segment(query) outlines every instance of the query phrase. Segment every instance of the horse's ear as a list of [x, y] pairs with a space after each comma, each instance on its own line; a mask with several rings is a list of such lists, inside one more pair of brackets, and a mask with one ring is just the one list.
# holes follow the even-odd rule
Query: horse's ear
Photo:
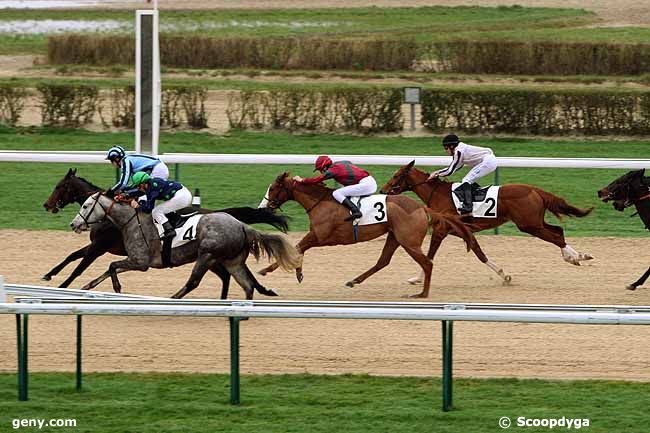
[[406, 168], [410, 168], [409, 169], [413, 167], [415, 163], [415, 160], [412, 160], [406, 167]]
[[76, 173], [76, 167], [75, 169], [71, 168], [69, 168], [69, 170], [67, 174], [66, 173], [66, 177], [71, 177], [75, 175]]

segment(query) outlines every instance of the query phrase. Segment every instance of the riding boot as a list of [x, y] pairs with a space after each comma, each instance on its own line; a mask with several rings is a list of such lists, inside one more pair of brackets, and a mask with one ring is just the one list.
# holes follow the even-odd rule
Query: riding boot
[[345, 198], [345, 200], [341, 203], [345, 206], [351, 211], [351, 216], [345, 218], [345, 221], [348, 221], [356, 219], [361, 218], [362, 214], [358, 207], [352, 202], [350, 198]]
[[176, 233], [175, 229], [174, 229], [169, 221], [165, 222], [163, 225], [164, 232], [162, 236], [162, 239], [171, 239], [175, 237]]
[[473, 204], [472, 197], [471, 184], [466, 182], [457, 187], [461, 194], [459, 194], [462, 201], [461, 207], [459, 209], [460, 214], [463, 215], [471, 214], [473, 210]]

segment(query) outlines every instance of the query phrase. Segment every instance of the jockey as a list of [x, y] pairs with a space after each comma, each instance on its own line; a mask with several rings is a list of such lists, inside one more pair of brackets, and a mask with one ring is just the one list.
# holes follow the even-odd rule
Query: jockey
[[451, 163], [447, 168], [435, 171], [429, 176], [428, 180], [440, 177], [449, 176], [465, 165], [473, 168], [463, 177], [461, 185], [456, 190], [462, 198], [462, 205], [459, 211], [462, 214], [471, 214], [473, 208], [472, 199], [471, 184], [480, 178], [494, 171], [497, 167], [497, 161], [492, 150], [487, 148], [469, 145], [460, 141], [458, 136], [454, 134], [449, 134], [443, 138], [442, 143], [448, 155], [454, 156]]
[[299, 176], [294, 176], [293, 180], [306, 184], [316, 184], [332, 178], [337, 182], [344, 186], [335, 190], [332, 194], [335, 200], [344, 205], [351, 211], [351, 216], [345, 219], [347, 221], [359, 218], [363, 215], [357, 206], [350, 200], [349, 196], [359, 196], [370, 195], [376, 192], [377, 188], [376, 180], [366, 171], [356, 166], [349, 161], [340, 161], [334, 162], [327, 156], [320, 156], [316, 159], [314, 171], [320, 171], [321, 175], [309, 178], [303, 179]]
[[[135, 209], [139, 208], [146, 213], [151, 213], [154, 220], [163, 226], [164, 230], [162, 238], [173, 238], [176, 234], [175, 230], [169, 222], [165, 214], [191, 206], [192, 196], [189, 190], [180, 183], [150, 176], [149, 174], [142, 172], [137, 172], [132, 177], [130, 181], [129, 186], [134, 188], [124, 192], [131, 196], [142, 196], [141, 201], [135, 200], [131, 200], [130, 205]], [[155, 200], [165, 200], [160, 204], [155, 206]]]
[[118, 182], [107, 191], [117, 192], [126, 187], [131, 176], [138, 172], [144, 172], [154, 177], [167, 180], [169, 176], [169, 171], [164, 162], [157, 158], [151, 156], [135, 154], [127, 155], [124, 149], [120, 146], [112, 146], [107, 153], [106, 159], [110, 161], [113, 166], [120, 169], [120, 177]]

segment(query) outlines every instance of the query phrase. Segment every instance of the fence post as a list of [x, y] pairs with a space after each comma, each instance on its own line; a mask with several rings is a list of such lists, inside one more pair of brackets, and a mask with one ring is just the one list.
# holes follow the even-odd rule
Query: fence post
[[[495, 185], [499, 185], [500, 180], [499, 173], [499, 168], [497, 167], [495, 171], [494, 183]], [[494, 232], [497, 236], [499, 233], [499, 228], [497, 227], [494, 228]], [[497, 211], [498, 213], [498, 208]]]
[[239, 327], [240, 317], [229, 317], [230, 325], [231, 358], [231, 373], [230, 378], [231, 404], [236, 405], [240, 405], [240, 388], [239, 365]]
[[6, 291], [4, 285], [4, 278], [1, 274], [0, 277], [0, 303], [6, 303]]
[[76, 390], [80, 391], [82, 387], [82, 315], [77, 315], [76, 332], [77, 330], [76, 337]]
[[174, 168], [174, 181], [179, 182], [180, 182], [180, 165], [179, 163], [175, 163]]
[[452, 364], [453, 332], [453, 321], [442, 320], [442, 341], [443, 363], [443, 379], [442, 377], [443, 387], [442, 393], [443, 401], [442, 410], [446, 412], [452, 409]]
[[[16, 314], [17, 321], [18, 335], [18, 374], [19, 396], [19, 401], [28, 401], [28, 315], [23, 313], [23, 315]], [[21, 317], [22, 316], [22, 327], [21, 324]]]

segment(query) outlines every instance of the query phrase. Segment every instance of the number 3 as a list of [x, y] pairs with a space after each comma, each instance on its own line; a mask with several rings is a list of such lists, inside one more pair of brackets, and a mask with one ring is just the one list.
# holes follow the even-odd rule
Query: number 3
[[377, 215], [375, 217], [376, 221], [381, 221], [385, 218], [386, 214], [384, 210], [384, 204], [381, 202], [376, 202], [373, 207], [374, 207], [381, 216]]

